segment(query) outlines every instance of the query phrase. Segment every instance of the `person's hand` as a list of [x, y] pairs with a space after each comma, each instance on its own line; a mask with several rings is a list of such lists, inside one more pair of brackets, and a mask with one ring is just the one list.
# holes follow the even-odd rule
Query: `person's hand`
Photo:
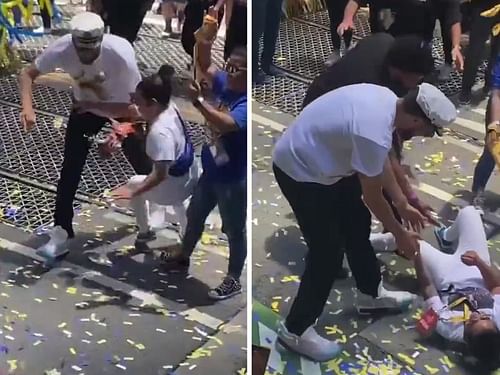
[[395, 234], [395, 239], [398, 250], [401, 255], [410, 260], [413, 260], [418, 253], [420, 248], [419, 240], [421, 239], [419, 234], [411, 231], [403, 230], [399, 233]]
[[469, 266], [476, 266], [480, 263], [481, 259], [477, 253], [476, 251], [466, 251], [461, 257], [462, 262], [466, 265]]
[[464, 58], [461, 52], [461, 50], [459, 46], [452, 48], [451, 54], [452, 56], [452, 61], [454, 62], [455, 68], [457, 71], [462, 72], [464, 68]]
[[132, 120], [137, 120], [142, 118], [142, 117], [141, 113], [140, 113], [137, 105], [133, 104], [131, 104], [128, 108], [128, 117]]
[[32, 107], [28, 109], [23, 109], [20, 116], [20, 122], [25, 132], [30, 132], [34, 127], [36, 123], [36, 116], [34, 111]]
[[215, 6], [211, 6], [208, 10], [208, 15], [216, 19], [218, 18], [219, 8], [218, 8]]
[[406, 228], [412, 228], [414, 231], [419, 232], [425, 227], [426, 220], [424, 216], [417, 209], [413, 207], [407, 202], [396, 206], [398, 212], [401, 217]]
[[341, 36], [347, 31], [354, 29], [354, 24], [352, 19], [350, 20], [343, 20], [341, 24], [338, 26], [337, 31], [338, 35]]
[[191, 101], [193, 102], [198, 99], [201, 95], [201, 85], [197, 82], [198, 81], [192, 80], [190, 84], [188, 89], [188, 93], [187, 93]]
[[110, 199], [115, 200], [129, 200], [133, 197], [133, 193], [131, 189], [126, 185], [124, 185], [116, 190], [110, 195]]
[[433, 214], [435, 212], [433, 208], [428, 204], [424, 202], [417, 198], [416, 200], [412, 201], [410, 201], [411, 206], [412, 206], [416, 209], [426, 218], [428, 223], [435, 226], [440, 226], [439, 222], [436, 220]]

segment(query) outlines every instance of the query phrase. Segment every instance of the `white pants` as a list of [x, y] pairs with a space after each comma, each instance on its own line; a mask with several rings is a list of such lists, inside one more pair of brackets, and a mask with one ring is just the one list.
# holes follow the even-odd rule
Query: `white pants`
[[[165, 206], [161, 205], [162, 197], [169, 194], [169, 192], [154, 188], [130, 200], [130, 205], [135, 214], [140, 233], [144, 233], [150, 230], [150, 218], [152, 214], [156, 216], [160, 215], [163, 219], [164, 222], [170, 222], [179, 225], [179, 232], [181, 237], [183, 236], [187, 223], [187, 216], [186, 214], [189, 198], [183, 201], [176, 202], [170, 206]], [[147, 176], [143, 175], [136, 175], [129, 180], [128, 185], [131, 189], [134, 189], [144, 181]]]
[[480, 214], [474, 207], [470, 206], [461, 209], [454, 223], [447, 231], [445, 239], [454, 242], [458, 241], [457, 249], [454, 254], [445, 254], [424, 241], [420, 241], [420, 249], [422, 261], [427, 274], [431, 277], [433, 283], [438, 290], [446, 290], [452, 283], [455, 288], [474, 287], [484, 287], [484, 282], [481, 274], [477, 267], [471, 267], [464, 264], [461, 260], [461, 256], [466, 252], [472, 250], [476, 251], [481, 258], [490, 265], [490, 258], [486, 236]]

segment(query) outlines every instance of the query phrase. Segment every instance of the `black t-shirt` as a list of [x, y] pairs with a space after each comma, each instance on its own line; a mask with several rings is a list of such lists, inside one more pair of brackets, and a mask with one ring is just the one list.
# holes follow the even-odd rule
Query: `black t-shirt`
[[390, 34], [380, 33], [367, 37], [361, 41], [343, 57], [313, 80], [308, 89], [303, 104], [304, 107], [316, 99], [325, 94], [338, 88], [354, 84], [365, 83], [375, 84], [385, 86], [390, 88], [387, 69], [385, 65], [386, 56], [394, 41], [394, 39]]

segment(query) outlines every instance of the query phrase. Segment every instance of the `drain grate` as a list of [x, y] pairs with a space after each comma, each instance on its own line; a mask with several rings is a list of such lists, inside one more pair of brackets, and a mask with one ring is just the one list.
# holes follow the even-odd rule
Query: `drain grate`
[[149, 68], [155, 70], [164, 64], [168, 64], [174, 67], [179, 72], [186, 71], [187, 67], [190, 62], [190, 57], [183, 51], [181, 44], [166, 40], [149, 38], [143, 38], [135, 43], [135, 48], [138, 61]]
[[[4, 126], [0, 136], [4, 149], [0, 159], [0, 164], [11, 172], [50, 184], [54, 184], [58, 181], [63, 155], [66, 118], [37, 114], [37, 125], [31, 133], [26, 134], [21, 130], [19, 122], [19, 110], [14, 107], [0, 105], [0, 121]], [[105, 189], [110, 189], [127, 181], [134, 173], [129, 163], [121, 152], [108, 160], [104, 160], [99, 157], [94, 147], [89, 154], [79, 187], [79, 193], [96, 197], [102, 195]]]
[[[308, 13], [295, 18], [296, 20], [304, 22], [308, 22], [315, 25], [330, 31], [330, 22], [327, 10], [324, 10], [316, 12], [312, 13]], [[370, 34], [370, 27], [368, 17], [368, 12], [364, 11], [359, 11], [356, 15], [354, 19], [354, 38], [364, 38]]]
[[332, 51], [332, 47], [329, 32], [309, 24], [292, 20], [286, 20], [280, 23], [280, 31], [275, 54], [275, 64], [282, 69], [292, 72], [308, 79], [312, 79], [323, 70], [325, 61]]
[[268, 83], [264, 84], [265, 85], [254, 86], [252, 96], [257, 101], [273, 107], [278, 108], [284, 112], [296, 115], [301, 111], [302, 104], [308, 85], [298, 81], [285, 77], [271, 77]]
[[[72, 103], [71, 93], [68, 91], [59, 90], [43, 85], [34, 85], [33, 90], [33, 101], [35, 109], [55, 114], [61, 116], [69, 116], [71, 111]], [[17, 76], [0, 77], [0, 96], [1, 100], [12, 103], [20, 104], [19, 88]]]
[[[32, 232], [43, 226], [48, 226], [53, 220], [53, 211], [55, 199], [55, 194], [26, 185], [0, 176], [0, 212], [1, 216], [0, 221], [23, 229]], [[73, 205], [75, 210], [79, 209], [81, 206], [76, 200]]]

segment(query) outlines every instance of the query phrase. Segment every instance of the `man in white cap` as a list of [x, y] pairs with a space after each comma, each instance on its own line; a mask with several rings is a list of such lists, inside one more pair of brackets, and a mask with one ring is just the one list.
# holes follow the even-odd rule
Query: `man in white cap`
[[130, 96], [141, 79], [133, 48], [125, 39], [112, 35], [104, 35], [104, 23], [98, 15], [88, 12], [84, 12], [75, 16], [71, 21], [71, 34], [63, 36], [44, 50], [31, 66], [22, 71], [20, 75], [20, 86], [22, 106], [21, 124], [27, 132], [35, 126], [36, 120], [32, 100], [32, 84], [39, 75], [62, 69], [74, 79], [75, 83], [73, 88], [74, 106], [67, 125], [65, 140], [64, 160], [58, 184], [54, 220], [55, 227], [51, 234], [51, 240], [38, 251], [50, 261], [69, 252], [64, 244], [68, 238], [75, 237], [72, 225], [73, 213], [73, 202], [87, 156], [90, 144], [89, 137], [96, 135], [110, 118], [120, 118], [129, 116]]
[[342, 350], [338, 345], [319, 336], [313, 328], [315, 322], [321, 314], [330, 293], [333, 283], [342, 267], [344, 249], [358, 289], [357, 307], [360, 314], [382, 309], [403, 309], [413, 301], [415, 296], [407, 292], [390, 291], [384, 288], [378, 263], [369, 239], [371, 227], [371, 211], [395, 237], [399, 250], [412, 259], [419, 249], [418, 234], [408, 230], [399, 223], [382, 193], [382, 189], [388, 192], [401, 217], [417, 231], [425, 224], [422, 215], [410, 206], [394, 177], [388, 157], [394, 133], [405, 140], [418, 136], [431, 137], [442, 132], [443, 128], [456, 119], [456, 108], [437, 87], [424, 83], [400, 99], [390, 89], [370, 84], [360, 84], [343, 87], [325, 94], [306, 106], [294, 122], [277, 142], [273, 156], [273, 169], [278, 184], [294, 213], [308, 247], [305, 267], [298, 292], [286, 321], [281, 323], [278, 331], [279, 343], [316, 361], [325, 361], [337, 355]]

